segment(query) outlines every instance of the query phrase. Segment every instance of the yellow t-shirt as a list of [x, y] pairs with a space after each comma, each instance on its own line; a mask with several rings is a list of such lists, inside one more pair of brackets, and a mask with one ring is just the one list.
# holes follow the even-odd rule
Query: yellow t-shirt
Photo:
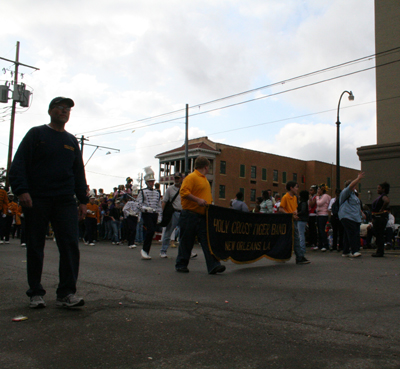
[[197, 203], [186, 198], [186, 196], [190, 194], [199, 198], [206, 200], [208, 204], [212, 204], [212, 199], [211, 188], [209, 183], [206, 177], [197, 170], [196, 170], [185, 178], [180, 189], [180, 193], [182, 208], [184, 210], [189, 210], [201, 214], [205, 214], [206, 208], [198, 205]]
[[298, 205], [297, 198], [296, 196], [292, 196], [288, 193], [287, 193], [281, 198], [280, 208], [282, 208], [288, 213], [294, 213], [297, 209]]

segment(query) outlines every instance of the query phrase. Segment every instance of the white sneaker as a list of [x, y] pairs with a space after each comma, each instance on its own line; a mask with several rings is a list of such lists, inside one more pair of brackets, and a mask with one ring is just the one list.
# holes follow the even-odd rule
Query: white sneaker
[[311, 250], [316, 251], [320, 250], [319, 249], [318, 246], [315, 246], [311, 248]]
[[26, 247], [26, 243], [22, 243], [21, 246], [22, 247]]
[[160, 257], [163, 258], [168, 258], [167, 253], [165, 251], [161, 251], [160, 253]]
[[37, 308], [42, 308], [46, 307], [46, 304], [42, 296], [38, 296], [38, 295], [30, 298], [30, 302], [29, 307], [32, 308], [36, 309]]
[[2, 240], [0, 240], [0, 244], [4, 244], [4, 241]]
[[5, 244], [9, 244], [10, 242], [9, 241], [5, 241]]
[[91, 246], [95, 246], [95, 243], [91, 242], [93, 243], [88, 244]]
[[133, 245], [128, 246], [128, 248], [133, 249], [137, 247], [134, 243]]
[[196, 258], [197, 257], [197, 253], [193, 252], [191, 252], [191, 258]]
[[151, 260], [151, 257], [147, 254], [149, 253], [145, 252], [142, 248], [141, 253], [141, 255], [142, 259], [147, 260]]
[[359, 252], [355, 252], [355, 253], [351, 255], [351, 257], [356, 258], [356, 257], [360, 257], [362, 254]]
[[326, 248], [322, 248], [321, 250], [322, 252], [326, 252], [328, 250]]
[[351, 254], [349, 253], [347, 254], [342, 254], [342, 257], [350, 257]]

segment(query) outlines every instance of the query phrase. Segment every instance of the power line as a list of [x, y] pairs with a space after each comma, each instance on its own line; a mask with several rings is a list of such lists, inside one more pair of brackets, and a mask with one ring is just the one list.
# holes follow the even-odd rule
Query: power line
[[[202, 112], [196, 113], [191, 114], [190, 117], [192, 117], [213, 112], [248, 103], [256, 101], [270, 97], [280, 95], [286, 93], [295, 91], [327, 82], [341, 78], [346, 77], [363, 72], [380, 67], [389, 65], [400, 61], [400, 59], [393, 61], [360, 70], [333, 77], [323, 80], [304, 85], [274, 93], [251, 99], [212, 109], [207, 110]], [[134, 127], [134, 129], [147, 128], [151, 126], [168, 123], [179, 119], [183, 119], [185, 117], [180, 117], [174, 118], [137, 127]], [[96, 135], [89, 136], [92, 137], [116, 133], [118, 133], [114, 131]]]
[[[399, 51], [400, 47], [399, 47], [388, 50], [379, 53], [373, 54], [347, 62], [343, 63], [330, 67], [322, 69], [285, 80], [242, 92], [224, 97], [199, 104], [194, 105], [188, 108], [191, 109], [214, 103], [228, 99], [257, 91], [275, 86], [284, 84], [300, 79], [323, 73], [340, 68], [361, 62], [370, 59], [382, 56], [382, 55], [391, 54]], [[174, 114], [185, 111], [185, 109], [180, 109], [174, 111], [138, 120], [117, 125], [110, 127], [113, 128], [120, 127], [133, 124], [155, 119], [164, 116]], [[78, 133], [77, 135], [107, 130], [111, 128], [109, 127], [105, 128], [102, 128], [82, 133]], [[183, 117], [173, 119], [151, 124], [147, 125], [149, 126], [164, 123], [183, 118]], [[131, 127], [134, 128], [142, 128], [147, 126], [140, 126], [142, 127]], [[201, 114], [201, 113], [189, 115], [191, 116]], [[256, 101], [253, 99], [245, 102]], [[233, 104], [227, 107], [236, 106]], [[216, 110], [209, 110], [204, 113]], [[369, 69], [376, 68], [375, 66]], [[115, 133], [114, 131], [109, 133]], [[346, 76], [346, 74], [342, 76]]]

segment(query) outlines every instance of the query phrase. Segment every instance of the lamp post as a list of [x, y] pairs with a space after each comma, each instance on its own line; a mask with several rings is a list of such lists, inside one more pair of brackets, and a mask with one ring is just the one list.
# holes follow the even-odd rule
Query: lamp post
[[337, 114], [337, 119], [336, 123], [337, 127], [337, 132], [336, 153], [336, 188], [339, 189], [341, 188], [340, 175], [340, 126], [339, 113], [341, 100], [344, 94], [346, 93], [349, 95], [348, 98], [350, 101], [354, 101], [354, 97], [353, 93], [346, 90], [340, 95], [340, 98], [338, 103]]

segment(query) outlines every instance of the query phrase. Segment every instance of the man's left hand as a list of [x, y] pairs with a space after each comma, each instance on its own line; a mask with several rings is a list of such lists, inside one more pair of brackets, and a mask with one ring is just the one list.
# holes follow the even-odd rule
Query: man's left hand
[[86, 204], [80, 204], [78, 210], [78, 214], [79, 220], [83, 220], [85, 217], [87, 212], [87, 208]]

